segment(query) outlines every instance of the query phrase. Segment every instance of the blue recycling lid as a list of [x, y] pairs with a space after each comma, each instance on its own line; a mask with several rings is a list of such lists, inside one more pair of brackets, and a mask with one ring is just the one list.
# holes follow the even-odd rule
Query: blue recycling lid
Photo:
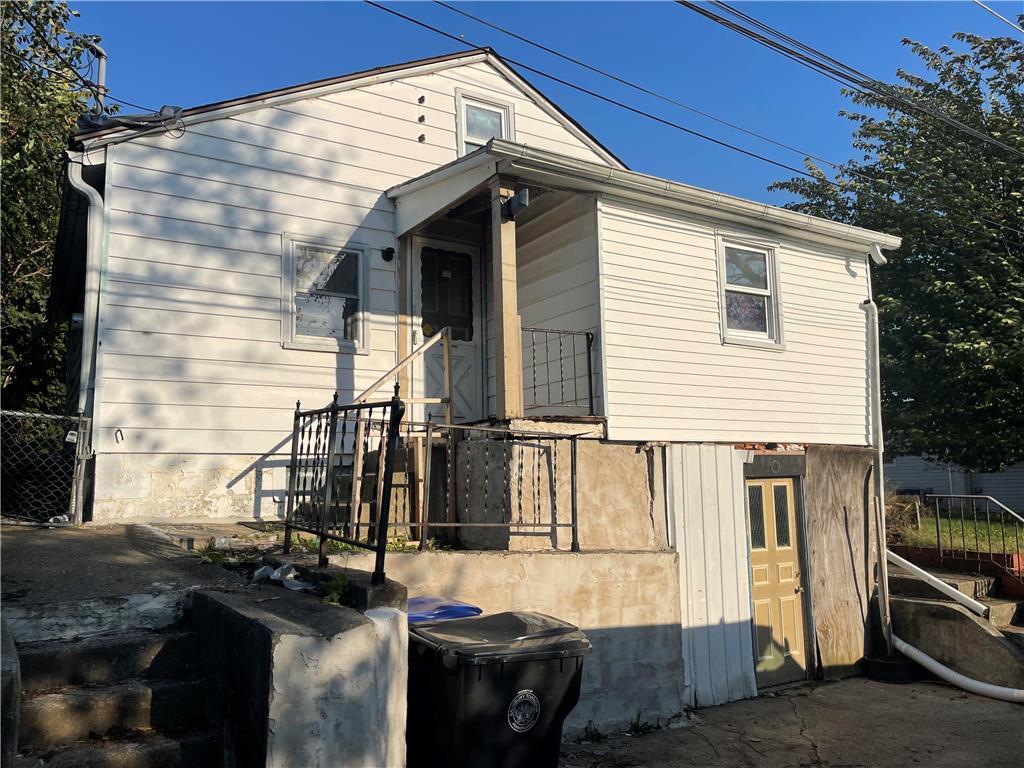
[[466, 618], [480, 615], [483, 611], [480, 607], [450, 598], [435, 596], [417, 596], [408, 599], [408, 620], [410, 624], [451, 619]]

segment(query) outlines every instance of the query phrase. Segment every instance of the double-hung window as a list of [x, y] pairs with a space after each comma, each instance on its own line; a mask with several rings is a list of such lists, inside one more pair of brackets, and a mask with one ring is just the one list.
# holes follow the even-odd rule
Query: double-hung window
[[366, 249], [293, 235], [284, 235], [284, 266], [282, 300], [282, 340], [285, 346], [330, 351], [362, 352], [367, 346], [365, 315]]
[[778, 282], [774, 249], [726, 241], [721, 241], [720, 248], [722, 293], [721, 297], [723, 337], [726, 342], [776, 346], [782, 344], [781, 321], [779, 306]]
[[481, 98], [457, 92], [457, 137], [460, 155], [468, 154], [485, 145], [491, 138], [514, 140], [512, 105]]

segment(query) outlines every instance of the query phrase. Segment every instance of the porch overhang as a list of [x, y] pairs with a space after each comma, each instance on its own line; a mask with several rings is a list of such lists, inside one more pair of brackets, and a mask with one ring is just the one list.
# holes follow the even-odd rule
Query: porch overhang
[[486, 188], [491, 179], [498, 176], [551, 189], [602, 193], [614, 198], [631, 200], [658, 207], [689, 213], [716, 223], [739, 224], [848, 250], [858, 250], [869, 254], [900, 247], [901, 238], [660, 178], [584, 160], [500, 139], [492, 139], [481, 149], [419, 177], [391, 188], [386, 194], [396, 205], [396, 234], [400, 236], [411, 234]]

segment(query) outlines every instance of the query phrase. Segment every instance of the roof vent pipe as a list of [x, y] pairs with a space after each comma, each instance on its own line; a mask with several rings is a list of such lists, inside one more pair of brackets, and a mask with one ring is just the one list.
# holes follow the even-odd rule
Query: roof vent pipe
[[98, 60], [98, 69], [95, 96], [95, 106], [93, 112], [96, 115], [101, 115], [103, 111], [104, 101], [104, 97], [106, 92], [105, 83], [107, 60], [107, 55], [103, 48], [94, 42], [89, 42], [86, 46], [88, 50], [92, 51]]

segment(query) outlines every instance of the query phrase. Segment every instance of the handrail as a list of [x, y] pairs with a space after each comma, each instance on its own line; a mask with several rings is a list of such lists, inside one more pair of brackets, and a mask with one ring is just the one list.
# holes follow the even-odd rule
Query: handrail
[[[415, 360], [419, 358], [438, 343], [444, 340], [446, 347], [449, 342], [450, 328], [446, 326], [426, 342], [405, 357], [391, 369], [377, 380], [352, 401], [356, 404], [363, 403], [381, 387], [401, 371], [406, 368]], [[444, 367], [448, 367], [447, 354]], [[447, 402], [447, 396], [441, 402]]]
[[975, 613], [985, 618], [989, 617], [989, 607], [947, 584], [918, 566], [887, 549], [886, 554], [887, 561], [919, 577], [931, 586], [943, 594], [966, 607]]
[[983, 499], [992, 502], [1024, 525], [1024, 517], [1018, 514], [997, 499], [989, 495], [977, 494], [930, 494], [924, 494], [929, 498], [945, 498], [968, 499]]

